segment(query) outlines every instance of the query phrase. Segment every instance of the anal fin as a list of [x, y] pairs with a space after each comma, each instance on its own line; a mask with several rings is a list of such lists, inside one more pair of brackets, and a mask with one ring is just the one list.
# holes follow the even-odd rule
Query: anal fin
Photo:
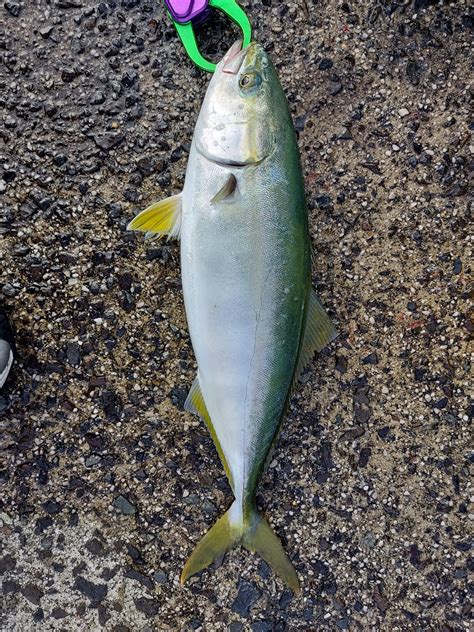
[[169, 238], [179, 238], [181, 230], [182, 210], [182, 194], [178, 194], [161, 201], [152, 205], [137, 215], [127, 226], [127, 230], [141, 231], [146, 233], [147, 239], [151, 235], [160, 237], [165, 235]]
[[205, 423], [210, 433], [217, 450], [232, 489], [234, 489], [232, 475], [213, 425], [200, 387], [199, 376], [197, 376], [194, 381], [188, 395], [184, 405], [184, 409], [201, 417]]

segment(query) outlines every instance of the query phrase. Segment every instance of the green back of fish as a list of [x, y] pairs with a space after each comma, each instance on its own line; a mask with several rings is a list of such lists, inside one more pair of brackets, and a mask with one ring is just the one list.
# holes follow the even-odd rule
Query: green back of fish
[[[271, 355], [271, 369], [262, 381], [265, 385], [265, 416], [250, 418], [250, 423], [258, 427], [257, 441], [245, 496], [249, 507], [253, 503], [256, 487], [271, 448], [276, 438], [286, 410], [301, 348], [309, 294], [311, 290], [311, 263], [308, 218], [303, 179], [298, 148], [292, 120], [284, 94], [275, 75], [274, 105], [274, 120], [269, 123], [268, 130], [277, 140], [274, 151], [263, 163], [249, 173], [244, 192], [249, 197], [249, 204], [258, 209], [255, 227], [256, 246], [253, 250], [255, 271], [261, 267], [278, 280], [280, 287], [274, 296], [262, 292], [262, 311], [275, 310], [277, 314], [274, 323], [273, 348], [266, 351]], [[265, 258], [265, 264], [260, 264], [259, 257]]]

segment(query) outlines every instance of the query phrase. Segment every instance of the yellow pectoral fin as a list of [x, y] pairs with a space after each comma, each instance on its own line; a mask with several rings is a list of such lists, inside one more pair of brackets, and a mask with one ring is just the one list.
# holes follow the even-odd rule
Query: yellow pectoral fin
[[137, 215], [127, 226], [127, 230], [140, 231], [160, 237], [166, 235], [170, 238], [179, 238], [181, 229], [182, 205], [182, 194], [178, 194], [154, 204]]

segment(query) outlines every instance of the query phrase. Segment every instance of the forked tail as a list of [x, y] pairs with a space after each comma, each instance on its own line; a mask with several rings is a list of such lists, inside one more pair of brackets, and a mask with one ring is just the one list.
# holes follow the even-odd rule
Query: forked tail
[[233, 511], [235, 504], [222, 516], [200, 541], [187, 561], [182, 572], [181, 579], [182, 585], [191, 576], [202, 570], [223, 554], [240, 544], [250, 551], [258, 553], [272, 568], [277, 575], [297, 594], [300, 590], [299, 581], [295, 569], [286, 554], [279, 539], [275, 534], [264, 517], [254, 509], [244, 520], [235, 520], [232, 516], [241, 515], [239, 511]]

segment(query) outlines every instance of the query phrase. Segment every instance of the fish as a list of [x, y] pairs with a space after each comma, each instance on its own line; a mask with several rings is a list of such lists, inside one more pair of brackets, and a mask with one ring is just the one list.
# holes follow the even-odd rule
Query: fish
[[237, 41], [217, 66], [206, 93], [195, 128], [182, 192], [145, 209], [130, 222], [128, 229], [145, 232], [148, 237], [179, 238], [183, 294], [188, 327], [198, 369], [184, 408], [200, 416], [209, 429], [235, 498], [231, 506], [199, 542], [184, 566], [181, 582], [209, 566], [216, 559], [238, 545], [259, 554], [297, 595], [300, 590], [299, 578], [277, 535], [256, 505], [256, 489], [274, 445], [298, 378], [316, 353], [336, 337], [336, 329], [311, 286], [312, 253], [303, 176], [296, 136], [288, 104], [276, 71], [263, 47], [255, 41], [245, 48]]

